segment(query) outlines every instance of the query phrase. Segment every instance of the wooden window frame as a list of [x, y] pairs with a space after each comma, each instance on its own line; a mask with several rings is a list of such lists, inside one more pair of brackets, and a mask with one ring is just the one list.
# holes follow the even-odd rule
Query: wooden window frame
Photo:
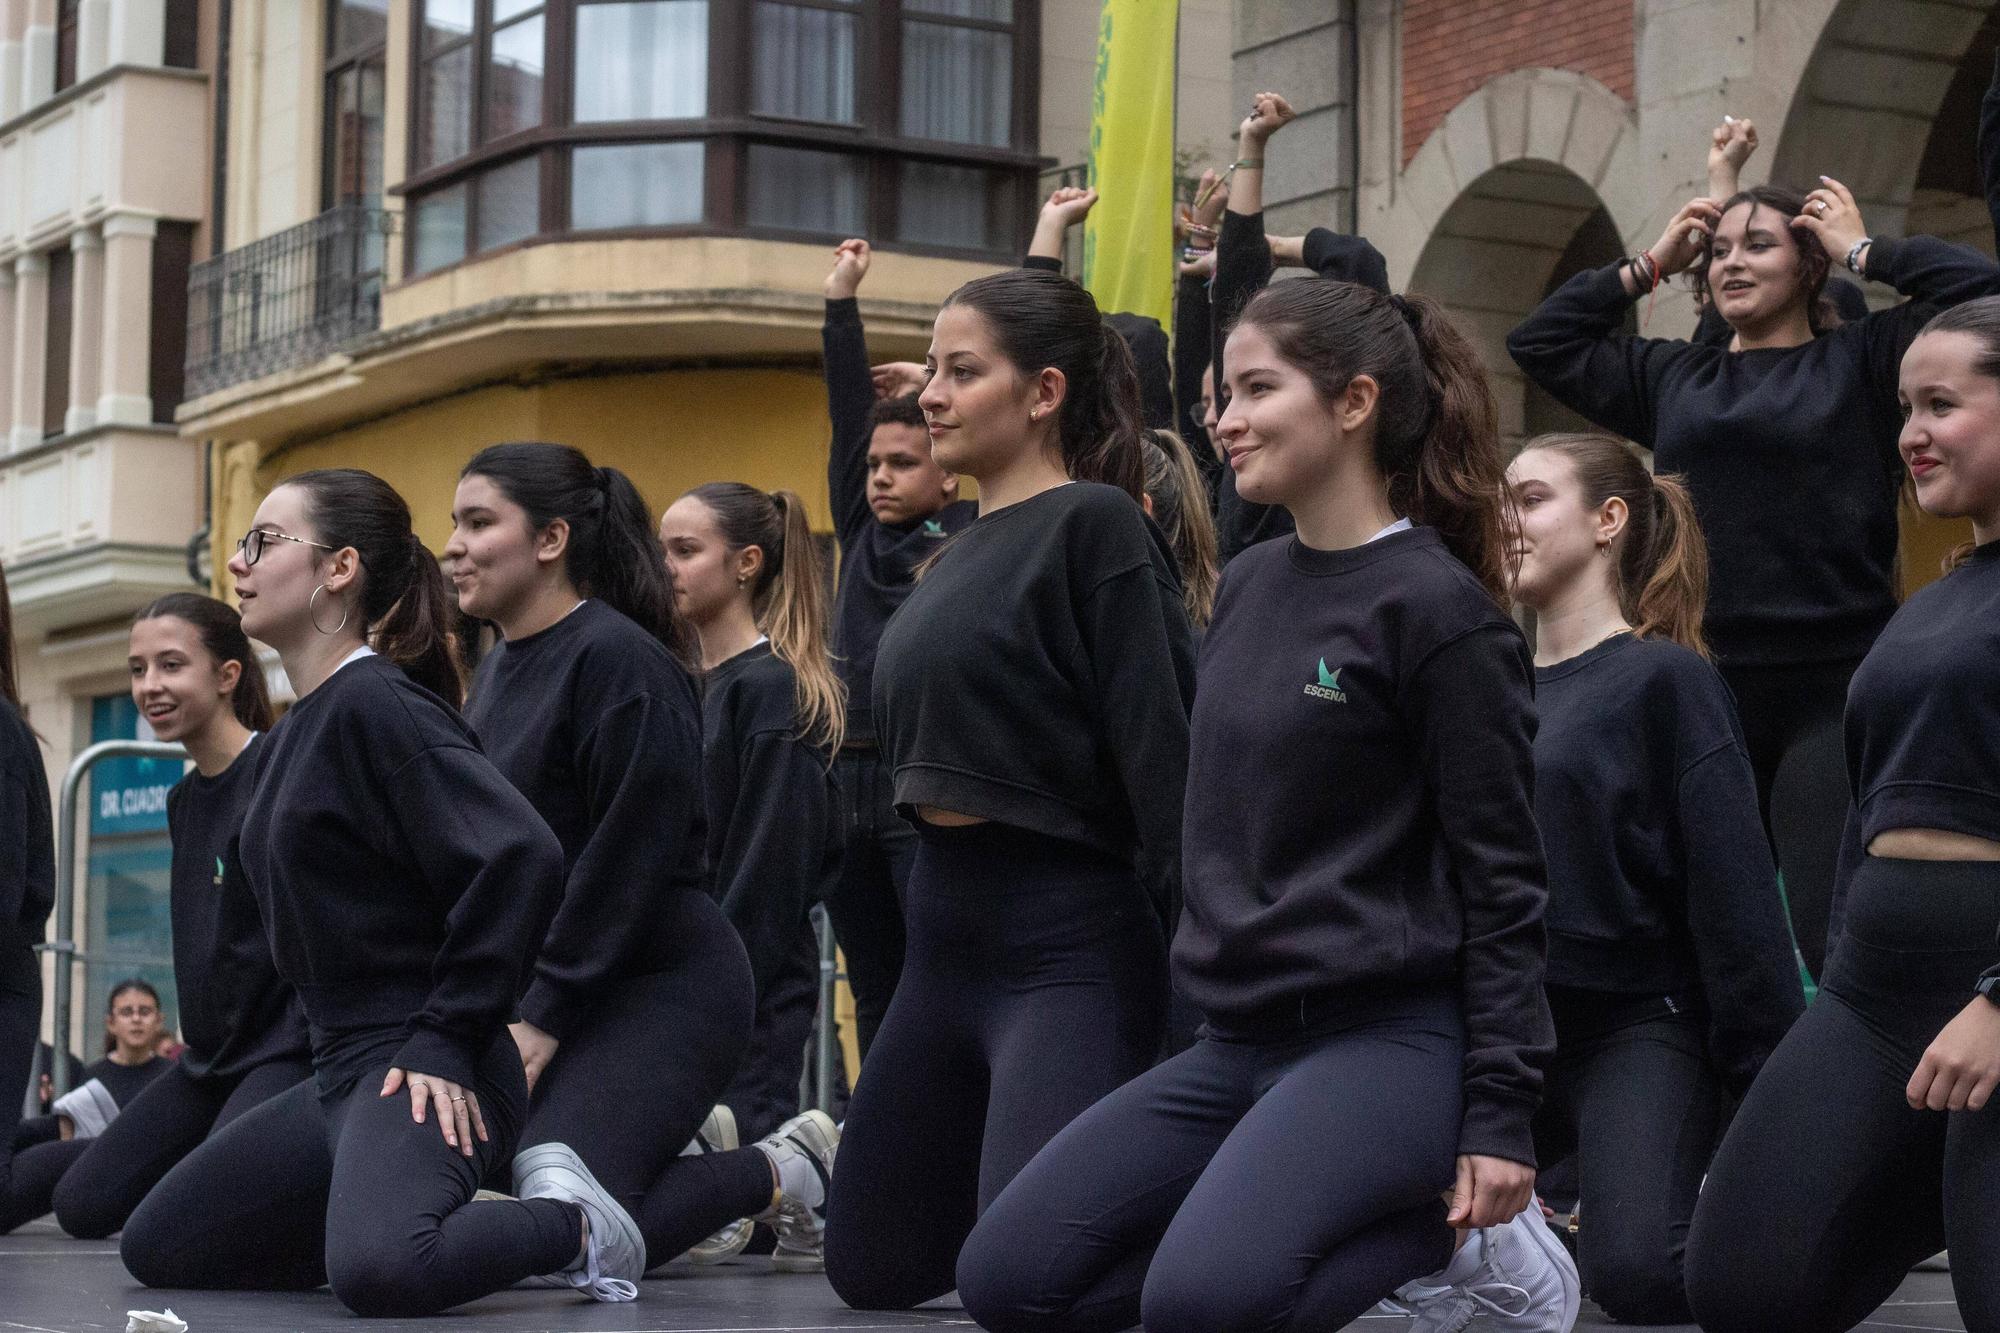
[[387, 97], [387, 24], [382, 41], [347, 53], [338, 52], [335, 45], [340, 9], [339, 0], [327, 4], [322, 49], [326, 54], [322, 72], [321, 133], [321, 209], [326, 211], [350, 200], [335, 191], [335, 176], [339, 168], [336, 151], [338, 106], [335, 93], [341, 79], [352, 72], [359, 79], [359, 70], [371, 64], [382, 66], [385, 102]]

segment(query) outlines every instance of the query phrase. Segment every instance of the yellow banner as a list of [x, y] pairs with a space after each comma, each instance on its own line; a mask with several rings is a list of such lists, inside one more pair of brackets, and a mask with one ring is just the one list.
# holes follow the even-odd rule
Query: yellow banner
[[1097, 56], [1088, 180], [1100, 197], [1085, 223], [1082, 279], [1104, 313], [1131, 312], [1152, 317], [1171, 329], [1175, 271], [1172, 231], [1176, 68], [1177, 0], [1103, 0]]

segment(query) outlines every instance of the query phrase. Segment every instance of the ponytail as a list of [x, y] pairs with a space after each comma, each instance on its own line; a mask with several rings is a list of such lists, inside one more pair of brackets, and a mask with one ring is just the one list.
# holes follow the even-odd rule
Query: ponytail
[[1245, 306], [1237, 323], [1256, 325], [1269, 338], [1279, 355], [1311, 380], [1324, 403], [1333, 403], [1356, 376], [1369, 375], [1379, 385], [1374, 450], [1394, 513], [1437, 530], [1449, 550], [1474, 573], [1497, 603], [1506, 604], [1511, 573], [1507, 536], [1512, 497], [1505, 486], [1495, 405], [1476, 351], [1436, 302], [1422, 296], [1385, 296], [1357, 283], [1325, 281], [1278, 283], [1260, 290]]
[[239, 613], [227, 604], [196, 592], [166, 594], [149, 604], [134, 617], [134, 626], [147, 620], [170, 617], [182, 620], [196, 631], [206, 652], [219, 664], [233, 661], [239, 665], [239, 675], [231, 697], [232, 710], [238, 722], [252, 732], [268, 731], [274, 722], [264, 671], [242, 626]]
[[1175, 432], [1162, 430], [1149, 432], [1142, 447], [1146, 464], [1145, 493], [1152, 503], [1152, 515], [1174, 553], [1181, 573], [1184, 603], [1192, 626], [1200, 631], [1210, 620], [1218, 579], [1217, 538], [1212, 514], [1208, 506], [1205, 482], [1188, 446]]
[[367, 642], [412, 679], [456, 708], [463, 702], [463, 677], [453, 624], [458, 610], [437, 560], [414, 532], [408, 505], [384, 480], [360, 469], [338, 468], [309, 471], [286, 479], [280, 484], [299, 488], [306, 495], [308, 524], [327, 546], [356, 549], [362, 566], [359, 611]]
[[1641, 638], [1666, 638], [1706, 658], [1710, 656], [1702, 628], [1709, 579], [1706, 544], [1689, 490], [1680, 476], [1651, 473], [1634, 450], [1613, 436], [1596, 432], [1543, 435], [1530, 440], [1521, 451], [1548, 450], [1569, 460], [1585, 507], [1594, 510], [1615, 497], [1625, 502], [1628, 522], [1614, 549], [1616, 589], [1622, 615]]
[[801, 497], [785, 489], [767, 494], [743, 483], [717, 482], [702, 485], [687, 493], [710, 509], [724, 544], [733, 549], [759, 547], [764, 558], [750, 593], [757, 623], [771, 644], [773, 654], [794, 672], [795, 712], [800, 737], [832, 754], [838, 751], [845, 737], [846, 690], [834, 671], [828, 646], [829, 620], [826, 576]]
[[666, 573], [664, 552], [645, 501], [629, 478], [615, 467], [595, 467], [581, 451], [564, 444], [517, 442], [488, 446], [472, 457], [460, 474], [484, 476], [522, 509], [537, 532], [561, 518], [570, 528], [564, 560], [566, 573], [581, 595], [598, 599], [640, 625], [685, 663], [693, 661], [687, 630], [676, 610]]
[[1102, 317], [1090, 292], [1060, 274], [1034, 269], [1010, 269], [967, 282], [948, 297], [942, 307], [963, 306], [981, 314], [1003, 356], [1029, 377], [1048, 367], [1062, 371], [1067, 386], [1058, 419], [1058, 436], [1065, 473], [1073, 480], [1100, 482], [1118, 487], [1137, 501], [1144, 492], [1143, 425], [1139, 380], [1130, 347]]

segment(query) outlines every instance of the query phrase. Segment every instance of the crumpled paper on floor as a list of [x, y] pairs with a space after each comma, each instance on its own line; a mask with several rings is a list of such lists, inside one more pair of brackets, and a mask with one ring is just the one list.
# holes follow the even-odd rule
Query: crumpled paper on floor
[[174, 1314], [170, 1308], [162, 1312], [137, 1310], [129, 1311], [125, 1333], [187, 1333], [188, 1324]]

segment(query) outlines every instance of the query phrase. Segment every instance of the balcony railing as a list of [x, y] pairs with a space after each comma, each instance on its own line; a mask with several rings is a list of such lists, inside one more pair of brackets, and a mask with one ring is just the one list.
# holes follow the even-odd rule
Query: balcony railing
[[363, 204], [348, 202], [309, 221], [200, 263], [190, 273], [187, 399], [193, 399], [242, 382], [313, 361], [379, 326], [385, 240], [394, 229], [395, 215]]

